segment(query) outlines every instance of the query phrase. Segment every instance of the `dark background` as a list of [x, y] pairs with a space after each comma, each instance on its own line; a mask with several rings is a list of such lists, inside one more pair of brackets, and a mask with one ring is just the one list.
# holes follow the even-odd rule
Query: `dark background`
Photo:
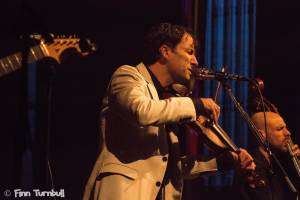
[[[33, 32], [44, 33], [51, 32], [55, 34], [76, 34], [82, 37], [90, 37], [98, 46], [98, 50], [95, 54], [82, 58], [77, 55], [60, 65], [50, 62], [43, 61], [38, 63], [38, 73], [37, 125], [33, 143], [29, 142], [24, 113], [24, 104], [26, 97], [24, 75], [22, 71], [0, 78], [0, 131], [1, 135], [0, 144], [1, 153], [0, 182], [0, 193], [8, 188], [29, 187], [30, 183], [25, 181], [20, 183], [22, 163], [22, 156], [26, 148], [31, 147], [33, 151], [33, 173], [33, 185], [37, 188], [49, 188], [50, 182], [47, 169], [45, 155], [48, 155], [52, 170], [55, 188], [64, 188], [69, 199], [79, 199], [89, 174], [96, 158], [99, 145], [98, 128], [98, 119], [101, 99], [103, 95], [111, 73], [121, 64], [137, 64], [141, 55], [142, 36], [150, 25], [165, 21], [182, 24], [183, 14], [180, 1], [168, 0], [147, 0], [143, 1], [131, 0], [120, 0], [102, 1], [97, 0], [73, 1], [54, 0], [50, 1], [40, 0], [6, 0], [1, 2], [0, 23], [0, 58], [21, 50], [25, 43], [18, 36]], [[257, 2], [257, 13], [256, 76], [261, 77], [265, 82], [265, 94], [279, 109], [286, 121], [295, 139], [299, 143], [299, 107], [298, 80], [297, 67], [300, 63], [299, 49], [300, 45], [300, 33], [298, 20], [300, 16], [299, 7], [295, 1], [277, 1], [266, 0]], [[53, 93], [49, 100], [49, 88]], [[30, 164], [26, 163], [25, 169], [30, 168]], [[55, 70], [51, 70], [53, 65]]]
[[256, 68], [257, 76], [262, 78], [265, 83], [265, 93], [268, 99], [277, 106], [281, 114], [285, 119], [288, 126], [293, 135], [300, 141], [300, 136], [298, 132], [300, 131], [298, 114], [300, 110], [299, 102], [300, 98], [299, 89], [299, 78], [298, 69], [300, 62], [299, 49], [300, 51], [300, 29], [298, 21], [300, 15], [299, 11], [300, 5], [293, 1], [257, 1], [257, 37], [256, 48]]

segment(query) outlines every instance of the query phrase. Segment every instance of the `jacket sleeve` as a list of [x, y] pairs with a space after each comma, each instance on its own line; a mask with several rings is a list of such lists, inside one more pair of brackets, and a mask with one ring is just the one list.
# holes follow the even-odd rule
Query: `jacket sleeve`
[[181, 162], [182, 174], [185, 179], [190, 179], [198, 177], [200, 175], [205, 175], [217, 173], [218, 169], [216, 158], [212, 158], [207, 160], [199, 160], [192, 158], [188, 157], [190, 156], [186, 156], [181, 158]]
[[189, 120], [191, 121], [196, 119], [196, 111], [192, 100], [187, 97], [173, 97], [159, 101], [156, 90], [152, 84], [147, 82], [139, 72], [134, 67], [128, 66], [122, 66], [113, 74], [109, 90], [109, 98], [110, 106], [115, 112], [119, 112], [121, 116], [125, 117], [136, 122], [141, 126], [156, 125], [172, 122], [177, 122]]

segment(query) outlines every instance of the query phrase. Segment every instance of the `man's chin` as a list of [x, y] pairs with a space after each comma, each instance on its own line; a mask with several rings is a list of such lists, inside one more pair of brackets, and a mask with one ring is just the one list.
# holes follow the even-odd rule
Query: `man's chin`
[[179, 79], [175, 82], [182, 85], [189, 86], [190, 84], [191, 78], [181, 78], [183, 79]]
[[275, 153], [278, 154], [284, 154], [288, 152], [288, 150], [286, 146], [282, 147], [276, 148]]
[[271, 148], [272, 152], [276, 154], [277, 155], [282, 154], [286, 155], [285, 154], [288, 150], [287, 151], [287, 147], [283, 146], [275, 146], [277, 147], [272, 146]]

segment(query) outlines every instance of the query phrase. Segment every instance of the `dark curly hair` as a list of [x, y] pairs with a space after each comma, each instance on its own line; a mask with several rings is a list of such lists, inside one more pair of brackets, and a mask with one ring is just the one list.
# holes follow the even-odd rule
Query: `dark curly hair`
[[159, 52], [159, 48], [164, 44], [170, 47], [171, 48], [175, 48], [176, 46], [181, 40], [184, 34], [187, 33], [192, 36], [195, 44], [196, 46], [196, 41], [190, 29], [177, 25], [173, 25], [169, 23], [162, 23], [157, 26], [152, 27], [147, 35], [145, 36], [144, 41], [144, 45], [143, 62], [147, 65], [152, 64], [158, 60], [160, 56]]

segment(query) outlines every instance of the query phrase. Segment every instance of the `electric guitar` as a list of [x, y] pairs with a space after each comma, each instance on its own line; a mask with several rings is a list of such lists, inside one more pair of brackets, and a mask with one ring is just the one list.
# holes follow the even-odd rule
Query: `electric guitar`
[[[29, 50], [27, 58], [27, 63], [30, 64], [35, 62], [45, 57], [51, 57], [59, 63], [61, 63], [61, 54], [66, 50], [72, 48], [76, 50], [80, 54], [83, 56], [89, 55], [91, 52], [96, 51], [96, 45], [90, 42], [88, 39], [84, 40], [74, 37], [61, 37], [51, 38], [51, 42], [47, 42], [39, 35], [30, 36], [39, 41], [39, 44], [32, 47]], [[19, 52], [12, 55], [10, 55], [0, 59], [0, 77], [4, 76], [13, 72], [21, 68], [22, 66], [22, 54], [23, 53]], [[85, 48], [80, 48], [83, 46]]]

